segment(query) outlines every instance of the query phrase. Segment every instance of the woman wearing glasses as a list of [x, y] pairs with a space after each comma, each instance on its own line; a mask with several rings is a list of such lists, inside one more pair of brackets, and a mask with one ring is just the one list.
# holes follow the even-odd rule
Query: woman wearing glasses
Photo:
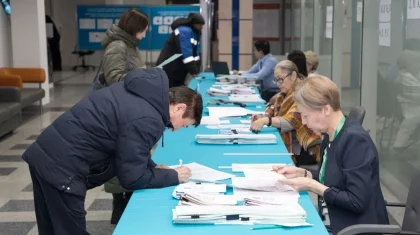
[[296, 165], [310, 165], [318, 163], [320, 158], [319, 153], [319, 145], [310, 146], [310, 145], [321, 137], [302, 124], [301, 114], [297, 111], [297, 107], [293, 97], [294, 88], [302, 83], [305, 77], [299, 73], [296, 65], [291, 60], [284, 60], [276, 65], [274, 72], [277, 85], [280, 89], [280, 93], [272, 99], [267, 107], [265, 115], [259, 115], [253, 116], [252, 120], [251, 129], [255, 131], [260, 131], [264, 125], [271, 126], [278, 128], [283, 141], [288, 151], [293, 154], [292, 158]]

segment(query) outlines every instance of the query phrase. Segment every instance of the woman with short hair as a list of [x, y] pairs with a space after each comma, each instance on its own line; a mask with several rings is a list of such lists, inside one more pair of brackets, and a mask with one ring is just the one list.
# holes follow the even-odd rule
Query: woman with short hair
[[322, 198], [319, 204], [325, 202], [329, 213], [332, 234], [336, 234], [343, 229], [349, 226], [359, 224], [389, 224], [385, 201], [380, 187], [378, 152], [368, 132], [362, 128], [358, 121], [345, 118], [341, 108], [339, 91], [336, 85], [328, 78], [318, 75], [312, 75], [303, 82], [294, 92], [293, 96], [301, 115], [303, 124], [316, 132], [325, 133], [321, 147], [321, 154], [322, 158], [317, 172], [309, 172], [302, 168], [287, 166], [274, 166], [272, 169], [288, 178], [280, 182], [291, 186], [299, 191], [306, 190], [316, 193]]

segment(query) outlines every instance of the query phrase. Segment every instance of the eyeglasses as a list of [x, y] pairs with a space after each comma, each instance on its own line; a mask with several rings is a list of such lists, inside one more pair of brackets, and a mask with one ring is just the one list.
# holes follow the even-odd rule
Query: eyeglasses
[[291, 75], [291, 73], [288, 74], [284, 77], [283, 78], [275, 76], [275, 81], [277, 82], [281, 82], [282, 83], [287, 77]]

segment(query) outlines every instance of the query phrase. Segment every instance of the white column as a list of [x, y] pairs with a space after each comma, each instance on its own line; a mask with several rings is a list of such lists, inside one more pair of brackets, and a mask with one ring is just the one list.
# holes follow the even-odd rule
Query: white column
[[209, 63], [208, 62], [209, 58], [210, 46], [210, 34], [211, 36], [210, 28], [211, 22], [209, 22], [210, 20], [210, 16], [209, 12], [210, 8], [210, 0], [200, 0], [200, 12], [203, 17], [205, 20], [205, 24], [202, 31], [201, 40], [201, 67], [202, 71], [206, 71], [204, 70], [207, 69]]
[[344, 13], [343, 4], [342, 0], [334, 0], [333, 11], [333, 41], [332, 64], [332, 76], [331, 78], [336, 84], [340, 90], [341, 95], [342, 79], [342, 70], [343, 48], [342, 44], [343, 24]]
[[300, 45], [300, 49], [301, 51], [305, 51], [306, 37], [306, 20], [307, 16], [305, 15], [306, 11], [306, 0], [301, 0], [300, 15], [300, 26], [301, 24], [300, 31], [300, 38], [301, 40]]
[[377, 93], [378, 61], [379, 39], [378, 41], [379, 21], [379, 1], [364, 1], [363, 12], [363, 21], [362, 62], [361, 96], [361, 106], [367, 110], [363, 125], [365, 129], [370, 130], [370, 135], [374, 142], [376, 139], [376, 127]]
[[314, 24], [313, 41], [313, 45], [314, 51], [318, 56], [322, 55], [320, 53], [320, 38], [323, 34], [320, 29], [322, 24], [325, 24], [325, 19], [322, 18], [321, 13], [321, 6], [319, 0], [314, 0]]
[[12, 45], [13, 61], [13, 67], [42, 68], [45, 70], [46, 77], [46, 81], [41, 85], [45, 92], [45, 97], [42, 101], [42, 105], [48, 104], [50, 101], [48, 69], [47, 48], [46, 26], [45, 21], [45, 7], [44, 0], [21, 0], [17, 1], [11, 1], [11, 7], [12, 11], [11, 18]]

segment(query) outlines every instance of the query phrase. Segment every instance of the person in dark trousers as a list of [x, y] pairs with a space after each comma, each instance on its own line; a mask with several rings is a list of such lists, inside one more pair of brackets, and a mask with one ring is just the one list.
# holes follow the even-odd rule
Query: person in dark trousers
[[160, 54], [156, 63], [158, 65], [175, 54], [182, 53], [183, 56], [163, 67], [169, 78], [169, 86], [171, 87], [188, 85], [186, 79], [188, 72], [194, 78], [200, 71], [200, 58], [197, 49], [201, 34], [201, 31], [205, 22], [203, 17], [197, 13], [190, 13], [187, 18], [180, 18], [174, 21], [171, 26], [173, 31], [167, 40]]
[[303, 123], [316, 132], [325, 133], [321, 149], [321, 160], [317, 171], [310, 172], [302, 168], [287, 166], [272, 167], [273, 169], [286, 177], [281, 183], [289, 185], [299, 191], [306, 190], [316, 193], [322, 198], [319, 203], [319, 209], [325, 203], [328, 210], [330, 221], [330, 227], [327, 227], [334, 235], [349, 226], [360, 224], [389, 224], [388, 216], [379, 178], [379, 156], [375, 145], [367, 131], [363, 129], [359, 122], [345, 117], [341, 110], [339, 89], [329, 78], [318, 75], [311, 75], [294, 93], [294, 99], [301, 114]]
[[46, 15], [46, 23], [48, 24], [52, 24], [53, 30], [53, 37], [49, 38], [48, 39], [48, 43], [50, 46], [52, 58], [53, 66], [53, 70], [56, 71], [62, 71], [62, 62], [60, 48], [60, 43], [61, 37], [58, 30], [57, 29], [55, 24], [52, 19], [49, 15]]
[[198, 126], [201, 120], [203, 108], [201, 96], [193, 90], [187, 87], [177, 87], [169, 89], [167, 76], [162, 69], [151, 68], [149, 69], [137, 69], [128, 73], [125, 80], [95, 92], [86, 97], [54, 121], [23, 154], [23, 159], [28, 163], [33, 184], [35, 207], [39, 235], [64, 235], [87, 234], [84, 204], [87, 190], [101, 185], [116, 176], [124, 188], [131, 190], [150, 188], [160, 188], [175, 185], [181, 182], [186, 182], [192, 173], [185, 165], [171, 170], [165, 165], [157, 166], [151, 158], [150, 151], [155, 143], [162, 137], [163, 146], [163, 131], [168, 128], [174, 131], [191, 125]]
[[[145, 64], [142, 59], [138, 47], [138, 45], [145, 36], [149, 26], [149, 19], [147, 15], [139, 9], [134, 8], [126, 10], [120, 17], [118, 24], [112, 25], [110, 29], [107, 30], [106, 35], [102, 42], [104, 53], [102, 64], [102, 68], [104, 77], [104, 84], [102, 85], [108, 86], [123, 80], [128, 72], [134, 69], [141, 68], [145, 68]], [[132, 194], [133, 191], [123, 188], [117, 178], [115, 177], [105, 184], [105, 192], [112, 193], [113, 199], [112, 213], [110, 223], [113, 224], [117, 224], [125, 209]], [[102, 88], [104, 86], [98, 86]]]
[[[259, 40], [254, 43], [254, 56], [258, 59], [257, 63], [252, 66], [251, 69], [243, 73], [243, 75], [247, 75], [256, 76], [260, 82], [260, 90], [261, 98], [265, 100], [268, 103], [273, 96], [280, 92], [280, 90], [275, 79], [274, 70], [277, 64], [277, 60], [270, 52], [270, 42], [263, 40]], [[242, 75], [239, 71], [233, 70], [234, 74]]]

